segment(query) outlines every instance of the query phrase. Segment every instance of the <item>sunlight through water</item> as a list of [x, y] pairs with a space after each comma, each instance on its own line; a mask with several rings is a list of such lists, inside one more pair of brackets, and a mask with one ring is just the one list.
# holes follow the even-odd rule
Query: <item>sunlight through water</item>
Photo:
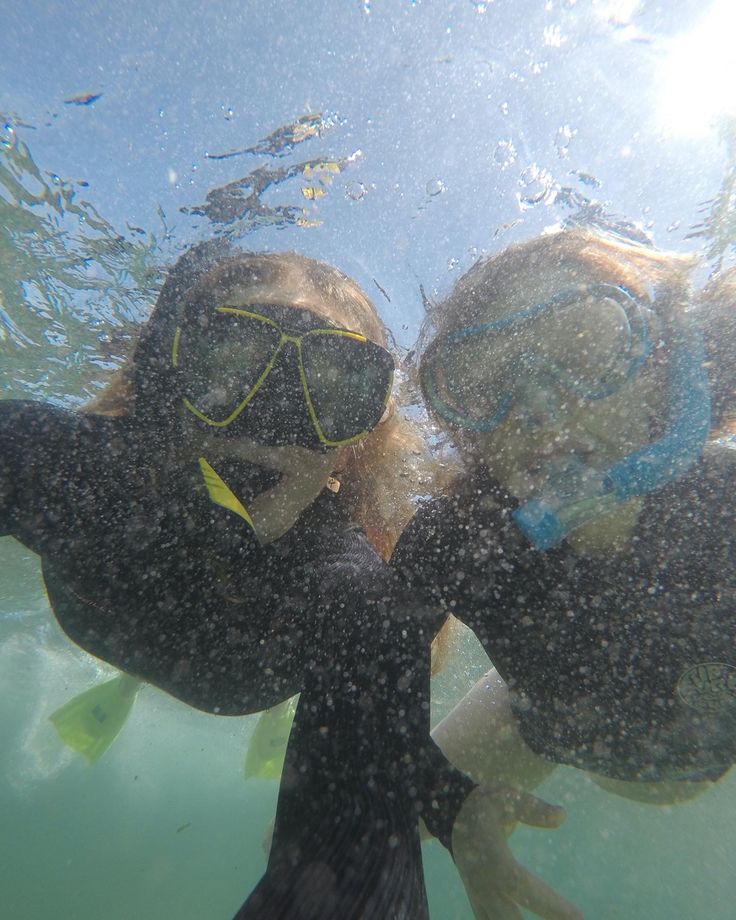
[[672, 39], [661, 73], [659, 114], [665, 134], [695, 138], [704, 137], [722, 118], [736, 114], [736, 88], [733, 77], [734, 45], [734, 30], [736, 26], [736, 7], [731, 0], [716, 0], [693, 29]]

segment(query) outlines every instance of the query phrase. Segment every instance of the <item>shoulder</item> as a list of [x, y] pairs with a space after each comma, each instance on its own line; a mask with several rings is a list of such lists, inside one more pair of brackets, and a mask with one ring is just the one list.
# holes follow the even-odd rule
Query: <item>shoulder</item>
[[[87, 433], [92, 434], [116, 427], [120, 424], [114, 420], [95, 415], [67, 409], [46, 402], [23, 400], [0, 400], [0, 425], [4, 442], [13, 441], [35, 441], [40, 444], [66, 436], [83, 436]], [[54, 446], [58, 449], [58, 440]]]
[[495, 495], [484, 488], [482, 483], [475, 483], [463, 491], [453, 495], [444, 495], [422, 502], [400, 538], [391, 561], [392, 565], [407, 566], [440, 555], [446, 559], [472, 546], [477, 552], [503, 539], [502, 534], [509, 521], [509, 508], [504, 506]]
[[736, 449], [723, 442], [713, 442], [706, 445], [700, 458], [686, 474], [651, 495], [648, 502], [650, 514], [657, 518], [664, 516], [668, 522], [678, 522], [681, 527], [688, 519], [710, 525], [722, 518], [732, 527], [733, 519], [734, 489], [736, 485]]

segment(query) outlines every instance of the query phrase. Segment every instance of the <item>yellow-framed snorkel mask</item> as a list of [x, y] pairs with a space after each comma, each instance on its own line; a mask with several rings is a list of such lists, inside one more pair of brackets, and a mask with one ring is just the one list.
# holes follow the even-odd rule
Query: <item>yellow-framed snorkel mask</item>
[[[278, 406], [279, 422], [296, 428], [303, 424], [305, 405], [309, 420], [307, 440], [316, 442], [315, 446], [337, 448], [357, 442], [378, 424], [389, 400], [393, 382], [394, 362], [388, 351], [357, 332], [331, 326], [308, 310], [270, 304], [242, 307], [222, 305], [177, 327], [173, 338], [171, 364], [178, 371], [184, 407], [201, 422], [215, 429], [247, 429], [248, 434], [258, 438], [258, 415]], [[294, 373], [289, 354], [293, 349], [298, 373]]]

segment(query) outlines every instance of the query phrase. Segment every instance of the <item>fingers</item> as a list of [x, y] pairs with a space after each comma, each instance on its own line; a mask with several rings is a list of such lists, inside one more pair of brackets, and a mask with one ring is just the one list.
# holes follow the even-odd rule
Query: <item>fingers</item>
[[285, 474], [301, 475], [307, 472], [320, 472], [325, 471], [326, 476], [333, 468], [338, 453], [335, 449], [322, 452], [318, 452], [298, 445], [278, 446], [263, 445], [251, 440], [241, 439], [239, 443], [239, 453], [243, 458], [268, 468], [276, 470]]
[[471, 891], [467, 891], [469, 900], [476, 920], [522, 920], [522, 914], [520, 910], [512, 900], [500, 892], [489, 893], [481, 899], [475, 897]]
[[540, 827], [555, 828], [564, 820], [564, 810], [510, 786], [498, 785], [477, 795], [471, 811], [461, 811], [456, 822], [457, 838], [453, 832], [453, 850], [476, 920], [521, 920], [520, 907], [525, 908], [545, 920], [583, 920], [580, 911], [515, 860], [507, 844], [508, 827], [517, 821]]
[[565, 812], [562, 807], [548, 803], [532, 794], [507, 784], [500, 783], [490, 787], [479, 787], [480, 796], [496, 811], [499, 821], [509, 828], [509, 834], [516, 823], [520, 822], [532, 826], [551, 829], [559, 827], [565, 821]]
[[493, 879], [486, 878], [482, 881], [476, 878], [473, 885], [470, 879], [464, 879], [467, 894], [476, 920], [521, 920], [522, 916], [519, 908], [523, 907], [544, 920], [584, 920], [583, 915], [578, 909], [546, 884], [511, 859], [503, 864], [497, 864]]
[[583, 915], [577, 908], [556, 892], [549, 886], [517, 863], [514, 872], [509, 874], [508, 894], [517, 903], [545, 920], [584, 920]]
[[514, 808], [514, 815], [516, 820], [531, 826], [553, 829], [558, 828], [565, 820], [565, 811], [562, 807], [550, 804], [526, 792], [520, 792]]

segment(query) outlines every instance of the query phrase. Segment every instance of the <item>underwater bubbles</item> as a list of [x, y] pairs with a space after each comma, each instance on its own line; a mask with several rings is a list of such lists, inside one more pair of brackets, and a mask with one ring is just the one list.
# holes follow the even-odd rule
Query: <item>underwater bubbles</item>
[[563, 159], [567, 157], [569, 153], [569, 146], [577, 131], [567, 124], [558, 127], [554, 142], [558, 157]]
[[362, 183], [354, 180], [351, 180], [345, 184], [345, 196], [349, 199], [355, 201], [360, 201], [366, 196], [367, 192], [366, 186]]
[[446, 191], [446, 186], [441, 179], [437, 178], [427, 182], [426, 187], [426, 192], [428, 196], [435, 197]]
[[511, 139], [499, 140], [492, 155], [494, 163], [503, 171], [514, 163], [517, 157], [517, 151]]
[[527, 210], [540, 204], [552, 204], [557, 196], [557, 186], [548, 170], [540, 167], [532, 163], [523, 170], [517, 182], [520, 189], [516, 197], [521, 210]]

